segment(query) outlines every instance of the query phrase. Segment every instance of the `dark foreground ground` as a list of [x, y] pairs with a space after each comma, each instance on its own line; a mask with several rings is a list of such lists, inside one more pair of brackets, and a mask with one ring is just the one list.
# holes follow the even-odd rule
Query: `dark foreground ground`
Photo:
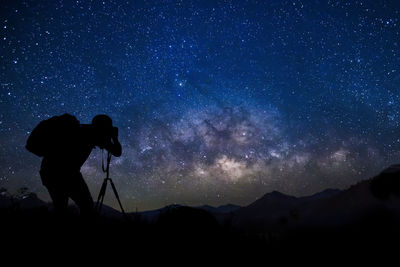
[[192, 208], [182, 207], [166, 213], [154, 223], [147, 223], [133, 216], [127, 221], [99, 217], [86, 221], [73, 213], [61, 218], [46, 209], [39, 209], [24, 211], [5, 209], [1, 210], [1, 256], [3, 261], [10, 257], [13, 262], [53, 262], [56, 266], [68, 263], [81, 263], [84, 258], [93, 264], [109, 262], [116, 264], [120, 262], [130, 266], [163, 262], [170, 264], [179, 262], [190, 266], [201, 262], [214, 265], [216, 261], [224, 263], [243, 263], [247, 266], [279, 264], [298, 264], [306, 262], [322, 265], [334, 263], [340, 264], [379, 261], [379, 266], [385, 266], [385, 263], [398, 258], [400, 246], [400, 225], [387, 214], [377, 212], [355, 224], [340, 228], [278, 229], [265, 230], [261, 232], [250, 229], [234, 229], [229, 224], [221, 225], [206, 211]]

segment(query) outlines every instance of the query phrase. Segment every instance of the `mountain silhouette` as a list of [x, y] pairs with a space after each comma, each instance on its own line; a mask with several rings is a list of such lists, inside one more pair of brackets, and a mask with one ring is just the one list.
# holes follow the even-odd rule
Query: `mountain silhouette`
[[[249, 259], [261, 258], [271, 263], [275, 260], [281, 265], [284, 258], [299, 265], [299, 258], [316, 256], [330, 260], [339, 256], [346, 260], [350, 257], [357, 260], [375, 255], [379, 257], [390, 255], [397, 255], [397, 246], [391, 246], [400, 239], [400, 199], [397, 185], [400, 178], [400, 168], [391, 166], [376, 176], [358, 183], [344, 190], [328, 189], [309, 196], [295, 197], [275, 191], [267, 193], [249, 205], [241, 207], [231, 204], [215, 207], [207, 205], [190, 207], [174, 204], [155, 210], [128, 213], [130, 220], [125, 220], [120, 211], [106, 205], [103, 206], [102, 213], [92, 221], [82, 220], [77, 207], [71, 205], [67, 216], [60, 218], [53, 212], [52, 205], [41, 200], [33, 193], [11, 195], [5, 190], [0, 190], [0, 215], [3, 227], [2, 242], [11, 253], [17, 249], [20, 255], [34, 251], [34, 255], [42, 255], [43, 252], [53, 254], [62, 248], [62, 255], [71, 248], [88, 256], [88, 248], [96, 248], [90, 255], [98, 255], [99, 245], [107, 245], [107, 253], [112, 259], [131, 254], [142, 255], [146, 252], [151, 252], [151, 256], [160, 258], [161, 252], [170, 257], [182, 257], [191, 253], [191, 259], [201, 257], [214, 260], [216, 256], [236, 262], [241, 256], [248, 264]], [[357, 256], [354, 251], [360, 252]]]
[[141, 219], [147, 222], [151, 222], [152, 223], [158, 220], [159, 216], [164, 213], [170, 210], [176, 209], [177, 208], [182, 207], [182, 205], [174, 204], [172, 204], [159, 209], [154, 210], [144, 211], [136, 213], [129, 213], [130, 216], [139, 215]]
[[196, 208], [202, 209], [214, 214], [224, 214], [233, 212], [242, 207], [237, 205], [231, 204], [225, 204], [227, 205], [223, 205], [216, 207], [215, 207], [208, 205], [199, 206]]
[[[333, 189], [327, 189], [323, 191], [309, 196], [299, 197], [290, 196], [277, 191], [268, 193], [249, 205], [242, 207], [231, 204], [215, 207], [207, 205], [193, 207], [207, 212], [213, 215], [220, 224], [228, 222], [235, 228], [249, 228], [257, 230], [305, 227], [339, 227], [345, 225], [354, 224], [377, 212], [383, 212], [390, 215], [392, 219], [400, 221], [400, 201], [398, 183], [400, 179], [400, 165], [393, 165], [383, 171], [378, 175], [370, 179], [359, 182], [345, 190]], [[26, 210], [41, 208], [45, 208], [51, 211], [51, 205], [39, 199], [34, 192], [20, 198], [14, 198], [0, 193], [0, 209], [11, 207]], [[185, 206], [175, 204], [154, 210], [129, 213], [130, 217], [140, 216], [141, 220], [153, 223], [166, 213], [175, 214], [170, 212]], [[121, 212], [104, 204], [102, 216], [114, 219], [123, 219]]]
[[[395, 165], [389, 167], [373, 178], [366, 180], [360, 182], [343, 191], [336, 189], [328, 189], [310, 196], [296, 198], [275, 191], [267, 194], [253, 203], [234, 212], [233, 223], [236, 227], [244, 228], [263, 229], [274, 227], [339, 227], [357, 223], [379, 212], [383, 212], [392, 216], [394, 220], [400, 220], [400, 198], [396, 195], [399, 189], [396, 185], [400, 177], [400, 170], [399, 165]], [[386, 178], [388, 181], [380, 182], [379, 186], [381, 191], [387, 191], [388, 199], [384, 200], [374, 195], [373, 184]], [[386, 185], [387, 188], [382, 188]]]
[[78, 250], [83, 251], [89, 247], [96, 247], [103, 242], [112, 245], [113, 255], [129, 254], [133, 251], [150, 251], [158, 253], [168, 250], [173, 253], [184, 249], [197, 252], [208, 248], [207, 253], [214, 252], [220, 255], [242, 255], [247, 259], [247, 255], [267, 255], [280, 261], [288, 255], [297, 261], [299, 255], [309, 255], [310, 251], [319, 256], [346, 255], [347, 252], [362, 251], [362, 255], [373, 253], [379, 255], [378, 251], [386, 252], [391, 248], [391, 244], [400, 238], [400, 199], [398, 195], [397, 180], [400, 176], [400, 168], [390, 167], [371, 179], [362, 181], [344, 190], [330, 189], [308, 196], [300, 197], [291, 196], [275, 191], [266, 194], [254, 202], [242, 207], [231, 204], [216, 207], [208, 206], [190, 207], [174, 204], [160, 209], [127, 214], [133, 220], [125, 220], [121, 212], [105, 205], [102, 210], [102, 214], [89, 223], [82, 221], [77, 209], [72, 205], [69, 215], [61, 219], [54, 214], [51, 205], [39, 199], [35, 194], [13, 197], [6, 192], [0, 193], [0, 215], [6, 230], [2, 237], [5, 244], [12, 248], [20, 245], [20, 240], [31, 240], [37, 243], [34, 247], [50, 249], [71, 243], [76, 245]]
[[342, 190], [329, 188], [317, 193], [310, 196], [306, 196], [301, 198], [305, 201], [312, 201], [326, 199], [334, 196], [341, 192], [341, 191]]
[[248, 227], [255, 228], [264, 228], [274, 226], [278, 223], [278, 221], [289, 213], [293, 209], [299, 205], [298, 198], [292, 196], [286, 195], [277, 191], [273, 191], [273, 192], [265, 194], [264, 196], [247, 206], [239, 209], [234, 213], [233, 221], [232, 222], [234, 226], [248, 228]]
[[23, 196], [19, 197], [10, 196], [5, 194], [0, 194], [0, 208], [14, 208], [26, 210], [42, 208], [50, 208], [50, 204], [38, 198], [38, 196], [34, 193], [30, 193]]

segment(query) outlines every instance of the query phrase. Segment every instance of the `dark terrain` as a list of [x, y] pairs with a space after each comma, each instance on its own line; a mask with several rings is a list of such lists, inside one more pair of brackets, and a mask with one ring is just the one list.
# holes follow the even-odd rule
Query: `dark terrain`
[[[207, 206], [191, 207], [172, 205], [159, 210], [128, 214], [127, 220], [117, 211], [105, 205], [102, 215], [90, 220], [81, 219], [75, 207], [71, 206], [69, 213], [62, 217], [56, 216], [51, 210], [51, 205], [40, 200], [32, 193], [17, 197], [9, 196], [4, 189], [0, 196], [0, 212], [2, 229], [1, 240], [3, 255], [7, 255], [7, 252], [56, 254], [71, 251], [82, 256], [101, 255], [102, 251], [112, 258], [137, 257], [149, 254], [181, 258], [189, 255], [202, 258], [216, 258], [234, 262], [240, 259], [264, 259], [268, 261], [288, 262], [303, 259], [310, 260], [322, 257], [329, 259], [349, 258], [363, 260], [374, 258], [383, 261], [395, 256], [399, 248], [400, 228], [399, 166], [395, 165], [387, 169], [374, 178], [363, 181], [345, 190], [329, 189], [311, 196], [297, 198], [277, 192], [271, 192], [246, 207], [231, 205], [216, 207]], [[149, 262], [156, 259], [149, 257]]]

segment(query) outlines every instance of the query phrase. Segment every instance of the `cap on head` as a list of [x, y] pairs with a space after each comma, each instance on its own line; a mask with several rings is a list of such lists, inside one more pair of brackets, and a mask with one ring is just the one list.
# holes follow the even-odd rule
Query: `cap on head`
[[92, 120], [92, 126], [98, 129], [109, 129], [113, 127], [112, 124], [112, 120], [109, 116], [101, 114], [100, 115], [96, 115]]

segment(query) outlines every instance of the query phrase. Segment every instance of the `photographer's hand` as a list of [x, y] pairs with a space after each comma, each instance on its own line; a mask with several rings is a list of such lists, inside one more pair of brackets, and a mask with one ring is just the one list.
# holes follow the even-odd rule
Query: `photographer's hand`
[[112, 132], [112, 139], [114, 140], [118, 140], [118, 128], [117, 127], [113, 127]]
[[117, 157], [121, 156], [122, 152], [122, 147], [118, 139], [118, 129], [117, 127], [113, 127], [112, 138], [111, 136], [112, 142], [108, 143], [105, 148], [114, 156]]

